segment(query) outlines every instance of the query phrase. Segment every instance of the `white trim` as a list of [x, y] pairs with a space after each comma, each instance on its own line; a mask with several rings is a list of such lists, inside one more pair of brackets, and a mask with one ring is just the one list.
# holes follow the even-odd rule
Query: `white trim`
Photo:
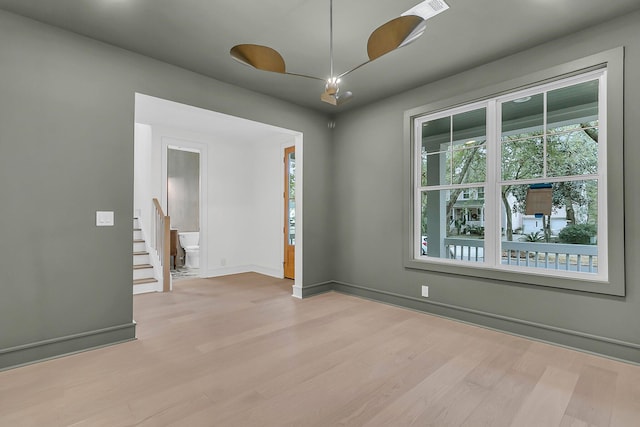
[[302, 290], [301, 286], [295, 285], [292, 288], [292, 297], [299, 299], [303, 299]]
[[[489, 183], [496, 183], [501, 175], [501, 167], [499, 163], [500, 143], [498, 139], [490, 137], [488, 135], [495, 135], [500, 132], [501, 114], [499, 110], [500, 104], [494, 100], [490, 100], [487, 104], [487, 152], [486, 157], [487, 161], [486, 168], [485, 199], [485, 227], [484, 260], [497, 260], [500, 253], [500, 239], [486, 239], [487, 234], [485, 230], [500, 230], [500, 226], [502, 213], [502, 201], [498, 191], [488, 191]], [[499, 189], [499, 184], [495, 189]]]
[[[605, 68], [602, 72], [599, 82], [599, 97], [598, 122], [599, 126], [598, 135], [599, 154], [598, 163], [598, 171], [599, 175], [598, 184], [598, 240], [597, 244], [598, 248], [599, 260], [598, 270], [604, 277], [609, 278], [609, 254], [608, 241], [609, 241], [607, 224], [608, 220], [607, 205], [608, 207], [608, 185], [607, 158], [608, 146], [607, 142], [608, 122], [608, 112], [607, 69]], [[600, 260], [602, 260], [603, 267], [600, 269]]]
[[[295, 262], [295, 272], [294, 287], [302, 288], [303, 284], [303, 205], [303, 190], [304, 186], [303, 179], [303, 133], [297, 132], [294, 136], [295, 140], [296, 160], [296, 229]], [[284, 253], [284, 249], [280, 252]]]

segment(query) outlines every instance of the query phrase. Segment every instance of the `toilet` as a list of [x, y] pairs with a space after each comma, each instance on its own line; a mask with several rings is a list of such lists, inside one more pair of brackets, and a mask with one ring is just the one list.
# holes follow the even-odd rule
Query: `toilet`
[[185, 252], [185, 267], [190, 268], [199, 268], [199, 232], [178, 232], [180, 245], [181, 245]]

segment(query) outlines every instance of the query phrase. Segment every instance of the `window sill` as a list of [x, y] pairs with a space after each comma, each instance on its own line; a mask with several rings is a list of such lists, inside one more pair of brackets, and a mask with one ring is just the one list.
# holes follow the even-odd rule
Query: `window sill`
[[571, 290], [576, 291], [618, 296], [625, 296], [624, 287], [616, 286], [606, 279], [596, 275], [580, 275], [580, 273], [562, 272], [565, 274], [551, 274], [547, 272], [535, 270], [535, 274], [530, 268], [513, 266], [505, 267], [495, 267], [482, 265], [462, 263], [460, 261], [437, 259], [429, 259], [425, 257], [412, 259], [405, 262], [405, 267], [410, 269], [421, 270], [460, 276], [465, 276], [495, 280], [523, 285], [529, 285]]

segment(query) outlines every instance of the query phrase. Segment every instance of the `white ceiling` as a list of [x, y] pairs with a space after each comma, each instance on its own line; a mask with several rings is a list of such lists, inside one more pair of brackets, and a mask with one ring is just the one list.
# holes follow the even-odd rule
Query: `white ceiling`
[[[329, 68], [329, 0], [22, 0], [0, 0], [0, 8], [149, 56], [230, 83], [324, 112], [335, 112], [337, 108], [321, 102], [322, 82], [296, 77], [258, 71], [237, 63], [228, 54], [230, 47], [242, 43], [255, 43], [273, 47], [284, 56], [288, 71], [325, 77]], [[413, 44], [384, 56], [344, 78], [342, 89], [354, 92], [354, 99], [337, 110], [344, 111], [442, 78], [639, 9], [640, 0], [446, 0], [451, 8], [428, 21], [426, 33]], [[374, 1], [370, 0], [334, 0], [335, 67], [340, 73], [366, 60], [366, 45], [369, 34], [377, 27], [417, 4], [419, 0]]]
[[212, 137], [221, 142], [226, 141], [233, 143], [273, 142], [280, 143], [288, 142], [295, 143], [295, 136], [298, 132], [293, 131], [245, 119], [232, 116], [142, 94], [136, 94], [135, 101], [135, 122], [155, 126], [161, 126], [167, 128], [185, 130], [193, 133]]

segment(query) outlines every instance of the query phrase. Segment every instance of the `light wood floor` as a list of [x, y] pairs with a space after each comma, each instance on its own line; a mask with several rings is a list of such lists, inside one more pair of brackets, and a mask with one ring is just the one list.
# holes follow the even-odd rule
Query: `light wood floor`
[[250, 274], [215, 279], [178, 281], [172, 294], [147, 294], [133, 297], [139, 340], [0, 373], [0, 426], [287, 426], [529, 426], [640, 426], [640, 367], [577, 352], [341, 294], [330, 293], [303, 300], [291, 298], [291, 282]]

